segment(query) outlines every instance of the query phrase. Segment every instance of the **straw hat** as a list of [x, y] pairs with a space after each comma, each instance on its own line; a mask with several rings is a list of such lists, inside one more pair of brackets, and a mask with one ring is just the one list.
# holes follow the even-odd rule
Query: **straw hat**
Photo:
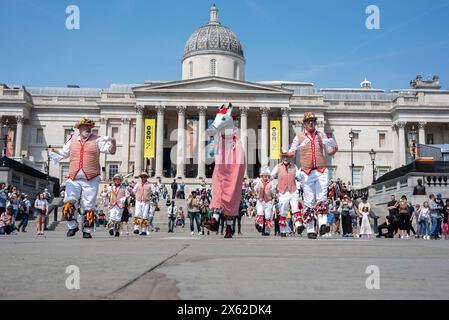
[[310, 112], [306, 112], [305, 114], [304, 112], [303, 123], [305, 123], [307, 121], [312, 120], [316, 120], [318, 119], [315, 114], [316, 113]]
[[84, 125], [93, 127], [95, 126], [95, 122], [92, 120], [85, 117], [84, 117], [80, 119], [78, 123], [76, 123], [74, 127], [77, 129], [79, 129], [80, 126]]

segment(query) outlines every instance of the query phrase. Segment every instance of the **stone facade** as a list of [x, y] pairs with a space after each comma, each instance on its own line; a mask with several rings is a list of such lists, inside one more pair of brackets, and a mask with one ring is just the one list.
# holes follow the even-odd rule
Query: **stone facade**
[[[214, 118], [219, 106], [230, 101], [235, 107], [234, 111], [243, 145], [247, 153], [248, 166], [247, 173], [250, 178], [256, 176], [261, 165], [277, 163], [269, 158], [269, 120], [280, 120], [282, 128], [282, 147], [289, 147], [296, 130], [300, 130], [302, 117], [305, 111], [314, 111], [319, 118], [318, 128], [336, 139], [340, 150], [329, 162], [332, 176], [341, 178], [346, 182], [351, 180], [351, 147], [349, 136], [351, 129], [355, 132], [353, 151], [355, 171], [354, 182], [359, 187], [371, 185], [373, 175], [369, 150], [374, 149], [377, 154], [375, 163], [380, 175], [411, 161], [410, 144], [449, 144], [449, 91], [440, 89], [440, 77], [433, 78], [439, 82], [432, 87], [432, 81], [423, 81], [419, 78], [411, 83], [413, 88], [388, 91], [373, 88], [370, 82], [365, 79], [358, 88], [316, 88], [312, 83], [275, 81], [259, 82], [244, 81], [244, 57], [240, 42], [231, 46], [220, 45], [211, 52], [212, 43], [200, 50], [192, 47], [183, 60], [183, 80], [170, 82], [147, 81], [142, 84], [113, 84], [108, 88], [46, 88], [0, 85], [0, 112], [3, 122], [6, 118], [13, 125], [14, 137], [14, 156], [18, 158], [24, 156], [42, 170], [47, 159], [46, 150], [47, 145], [58, 148], [62, 147], [70, 135], [70, 131], [81, 116], [88, 116], [96, 121], [95, 129], [98, 134], [114, 136], [117, 140], [117, 153], [113, 155], [101, 155], [102, 179], [107, 180], [111, 173], [118, 172], [130, 176], [146, 169], [161, 177], [169, 177], [171, 171], [176, 171], [176, 176], [189, 178], [210, 177], [213, 169], [207, 162], [204, 148], [195, 148], [194, 161], [186, 158], [186, 146], [190, 138], [183, 129], [188, 127], [190, 119], [194, 119], [198, 129], [195, 143], [204, 146], [207, 121]], [[143, 159], [144, 120], [148, 118], [156, 119], [156, 159]], [[68, 163], [63, 161], [59, 166], [51, 166], [50, 174], [63, 180], [68, 171]], [[189, 75], [188, 65], [192, 60], [200, 72]], [[211, 58], [215, 59], [215, 75], [209, 74]], [[218, 19], [213, 7], [211, 11], [211, 23]], [[236, 78], [234, 61], [239, 65]]]

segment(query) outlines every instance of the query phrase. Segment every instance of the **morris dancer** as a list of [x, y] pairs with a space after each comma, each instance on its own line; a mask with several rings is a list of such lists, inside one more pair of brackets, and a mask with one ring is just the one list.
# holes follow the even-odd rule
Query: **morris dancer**
[[63, 214], [67, 222], [69, 229], [67, 233], [68, 238], [74, 236], [79, 229], [76, 214], [79, 208], [83, 216], [82, 220], [83, 224], [83, 238], [92, 238], [93, 228], [96, 222], [96, 202], [100, 179], [101, 168], [100, 165], [100, 153], [110, 154], [113, 155], [116, 151], [116, 140], [108, 136], [100, 137], [92, 134], [92, 129], [95, 125], [95, 122], [86, 118], [82, 118], [75, 126], [80, 132], [79, 137], [72, 137], [64, 146], [62, 150], [57, 150], [53, 148], [49, 148], [49, 157], [52, 158], [55, 164], [62, 160], [70, 157], [69, 178], [66, 183]]
[[113, 178], [114, 185], [112, 186], [110, 203], [109, 207], [109, 211], [110, 217], [109, 222], [107, 226], [109, 229], [109, 234], [112, 236], [119, 237], [122, 221], [122, 216], [127, 198], [130, 196], [130, 190], [126, 187], [122, 186], [122, 182], [123, 178], [120, 174], [116, 174]]
[[[236, 132], [232, 115], [233, 106], [230, 102], [227, 106], [223, 105], [220, 109], [211, 127], [219, 132], [220, 136], [215, 149], [215, 165], [212, 180], [212, 200], [210, 205], [210, 209], [223, 213], [226, 220], [226, 229], [225, 238], [232, 238], [233, 232], [232, 228], [234, 217], [238, 216], [241, 197], [241, 193], [245, 171], [246, 163], [244, 151]], [[205, 227], [214, 231], [218, 230], [216, 221], [214, 224], [206, 223]]]
[[133, 220], [134, 230], [134, 234], [139, 234], [143, 236], [148, 235], [147, 230], [149, 223], [149, 212], [151, 200], [152, 193], [156, 190], [153, 184], [147, 181], [149, 176], [146, 172], [142, 172], [139, 176], [141, 178], [141, 182], [136, 184], [133, 191], [135, 193], [136, 199], [135, 211]]
[[292, 157], [286, 150], [283, 150], [281, 154], [281, 160], [282, 162], [275, 166], [270, 176], [274, 179], [278, 178], [277, 191], [279, 195], [279, 207], [280, 211], [279, 222], [281, 237], [286, 237], [286, 234], [290, 232], [290, 229], [287, 222], [287, 218], [289, 207], [293, 216], [297, 216], [300, 212], [298, 205], [299, 201], [299, 196], [296, 182], [300, 172], [296, 165], [290, 161]]
[[[264, 168], [261, 173], [262, 180], [255, 186], [255, 190], [257, 197], [257, 203], [256, 205], [257, 215], [255, 223], [257, 230], [262, 233], [263, 236], [269, 236], [272, 228], [272, 225], [273, 201], [276, 192], [275, 185], [269, 181], [271, 174], [269, 168]], [[265, 223], [265, 230], [263, 233], [263, 227]]]
[[[313, 112], [306, 112], [303, 119], [304, 131], [300, 132], [293, 140], [289, 153], [293, 157], [298, 149], [300, 153], [300, 164], [301, 168], [300, 175], [300, 180], [302, 184], [304, 193], [304, 203], [306, 207], [305, 215], [309, 216], [307, 230], [309, 238], [316, 238], [317, 232], [314, 221], [318, 210], [327, 199], [328, 181], [328, 170], [326, 164], [326, 153], [332, 156], [339, 150], [333, 138], [326, 138], [323, 133], [319, 132], [316, 128], [317, 118]], [[323, 210], [320, 210], [320, 214], [324, 214]]]

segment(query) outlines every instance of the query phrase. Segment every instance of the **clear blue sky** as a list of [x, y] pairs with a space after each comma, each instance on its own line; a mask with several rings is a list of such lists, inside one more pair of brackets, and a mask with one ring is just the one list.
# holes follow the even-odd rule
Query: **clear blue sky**
[[[112, 83], [141, 83], [145, 80], [179, 80], [181, 76], [181, 60], [185, 43], [193, 31], [209, 21], [209, 8], [215, 2], [219, 9], [219, 20], [234, 31], [241, 40], [247, 61], [246, 76], [247, 81], [274, 80], [305, 81], [313, 82], [319, 87], [356, 87], [366, 75], [376, 88], [391, 89], [408, 87], [410, 81], [420, 74], [425, 76], [440, 74], [444, 88], [449, 88], [449, 0], [374, 0], [370, 1], [360, 0], [287, 0], [282, 1], [264, 0], [191, 0], [187, 1], [159, 0], [70, 0], [0, 0], [0, 83], [10, 83], [31, 86], [63, 86], [76, 83], [84, 87], [107, 87]], [[81, 29], [69, 31], [65, 27], [66, 7], [72, 4], [79, 5], [81, 16]], [[381, 30], [367, 30], [365, 8], [371, 4], [380, 6]]]

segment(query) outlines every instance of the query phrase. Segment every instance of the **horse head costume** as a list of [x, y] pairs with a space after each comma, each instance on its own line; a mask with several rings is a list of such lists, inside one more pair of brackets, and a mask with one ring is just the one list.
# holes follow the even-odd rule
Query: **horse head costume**
[[[209, 208], [216, 213], [222, 212], [226, 220], [226, 233], [225, 238], [232, 238], [233, 231], [232, 228], [232, 219], [239, 214], [240, 200], [246, 165], [244, 150], [237, 136], [234, 120], [232, 116], [233, 107], [230, 102], [228, 105], [222, 105], [217, 114], [211, 128], [217, 131], [218, 137], [215, 147], [215, 165], [212, 180], [212, 200]], [[209, 224], [210, 230], [218, 230], [218, 224], [215, 218]]]

